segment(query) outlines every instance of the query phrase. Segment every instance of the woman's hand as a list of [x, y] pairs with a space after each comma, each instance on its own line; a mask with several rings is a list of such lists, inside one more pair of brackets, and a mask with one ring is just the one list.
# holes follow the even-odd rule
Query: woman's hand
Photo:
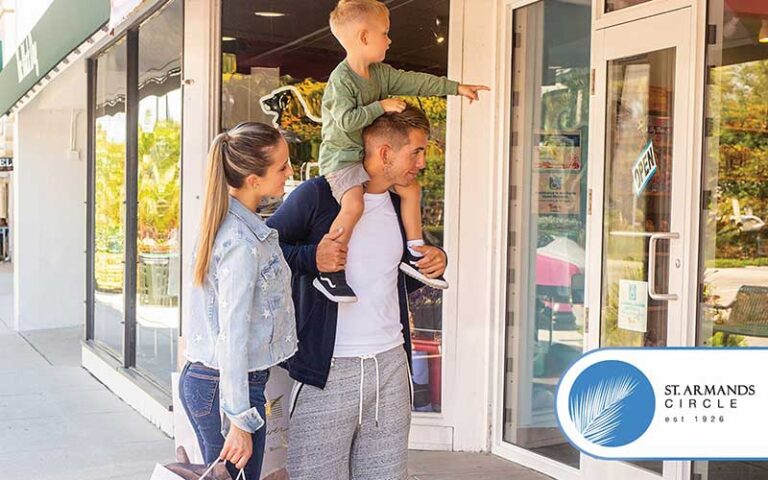
[[243, 469], [252, 455], [253, 451], [253, 447], [251, 433], [245, 431], [238, 428], [235, 424], [231, 424], [229, 432], [227, 436], [219, 458], [228, 461], [236, 466], [237, 469]]

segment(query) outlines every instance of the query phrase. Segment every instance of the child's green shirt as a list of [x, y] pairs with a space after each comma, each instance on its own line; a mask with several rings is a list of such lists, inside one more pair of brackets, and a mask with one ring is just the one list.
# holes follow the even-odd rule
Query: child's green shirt
[[320, 174], [325, 175], [342, 169], [362, 160], [363, 148], [362, 130], [384, 113], [380, 100], [396, 95], [413, 96], [441, 96], [457, 94], [458, 82], [424, 73], [402, 71], [383, 63], [373, 64], [369, 67], [370, 80], [365, 79], [356, 74], [344, 59], [331, 73], [323, 96], [322, 107], [322, 142], [319, 155]]

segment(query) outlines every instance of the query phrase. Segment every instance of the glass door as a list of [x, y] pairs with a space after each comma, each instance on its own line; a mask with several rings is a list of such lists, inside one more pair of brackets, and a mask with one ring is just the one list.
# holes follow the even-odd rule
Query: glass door
[[[691, 184], [691, 142], [688, 137], [690, 99], [687, 94], [692, 88], [689, 30], [680, 26], [690, 25], [690, 10], [686, 9], [598, 31], [595, 37], [595, 129], [596, 135], [592, 182], [594, 208], [592, 217], [590, 295], [590, 347], [659, 347], [684, 344], [683, 306], [688, 299], [683, 298], [682, 237], [685, 231], [686, 214], [694, 205], [687, 186]], [[655, 479], [676, 477], [680, 465], [672, 462], [601, 462], [582, 455], [583, 478]]]

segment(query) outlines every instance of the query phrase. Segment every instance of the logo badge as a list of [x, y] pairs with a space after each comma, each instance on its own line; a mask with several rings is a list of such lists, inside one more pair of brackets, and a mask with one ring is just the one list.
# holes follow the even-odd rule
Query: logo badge
[[592, 365], [581, 372], [574, 382], [569, 395], [568, 409], [569, 417], [579, 434], [586, 440], [596, 445], [607, 447], [616, 447], [626, 445], [638, 439], [648, 428], [654, 416], [655, 410], [655, 396], [649, 380], [639, 369], [625, 362], [613, 360], [607, 360]]

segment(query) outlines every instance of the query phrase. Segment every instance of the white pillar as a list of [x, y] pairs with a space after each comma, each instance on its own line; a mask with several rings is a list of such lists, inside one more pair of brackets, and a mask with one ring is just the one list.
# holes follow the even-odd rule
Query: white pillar
[[[86, 174], [86, 77], [83, 65], [79, 62], [49, 84], [36, 98], [17, 113], [17, 122], [13, 198], [12, 202], [14, 225], [12, 233], [14, 250], [14, 312], [13, 329], [28, 330], [83, 325], [85, 317]], [[73, 123], [76, 127], [75, 154], [71, 138]]]

